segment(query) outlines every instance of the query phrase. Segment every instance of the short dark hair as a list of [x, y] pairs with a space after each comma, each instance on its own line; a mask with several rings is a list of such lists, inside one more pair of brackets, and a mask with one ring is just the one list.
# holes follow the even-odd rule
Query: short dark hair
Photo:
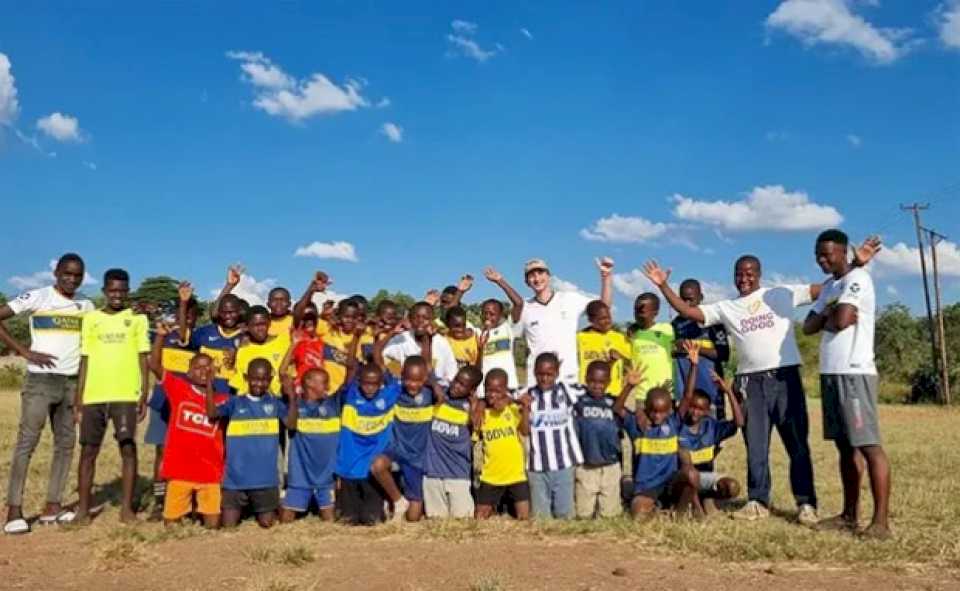
[[85, 268], [85, 264], [82, 258], [78, 254], [71, 252], [62, 255], [58, 260], [56, 264], [55, 269], [60, 269], [64, 265], [71, 262], [75, 262], [80, 264], [81, 266]]
[[272, 374], [273, 372], [273, 367], [267, 359], [259, 357], [250, 361], [247, 367], [247, 373], [251, 373], [254, 369], [262, 367], [264, 368]]
[[128, 273], [126, 270], [118, 268], [111, 268], [104, 273], [103, 280], [103, 284], [106, 285], [110, 281], [123, 281], [129, 284], [130, 278]]
[[194, 363], [203, 358], [205, 358], [213, 363], [212, 357], [208, 353], [198, 352], [191, 357], [189, 362], [189, 366], [193, 366]]
[[493, 298], [482, 301], [481, 308], [482, 308], [488, 305], [495, 305], [500, 309], [501, 315], [505, 309], [503, 304], [500, 300]]
[[504, 369], [500, 368], [493, 368], [487, 372], [485, 378], [485, 382], [488, 383], [492, 378], [501, 379], [508, 384], [509, 380], [508, 375]]
[[391, 308], [397, 309], [398, 305], [393, 301], [389, 299], [385, 299], [380, 301], [376, 308], [376, 312], [379, 314], [383, 313], [386, 309]]
[[218, 308], [227, 302], [231, 302], [240, 308], [242, 308], [241, 301], [237, 295], [229, 293], [221, 297], [218, 304]]
[[693, 278], [689, 278], [682, 281], [679, 286], [679, 290], [681, 291], [688, 288], [696, 289], [697, 291], [702, 293], [701, 285], [699, 281]]
[[271, 289], [268, 293], [268, 299], [276, 293], [281, 292], [285, 294], [289, 299], [291, 296], [289, 290], [283, 287], [276, 287]]
[[467, 317], [467, 312], [463, 307], [459, 306], [454, 306], [446, 310], [445, 319], [448, 324], [452, 318], [463, 318], [465, 321]]
[[423, 356], [419, 355], [412, 355], [405, 358], [402, 368], [402, 370], [405, 370], [409, 367], [419, 366], [425, 369], [427, 368], [427, 364], [426, 360]]
[[708, 405], [712, 404], [712, 400], [708, 393], [703, 390], [698, 388], [694, 390], [693, 397], [698, 399], [705, 400], [708, 404]]
[[658, 310], [660, 306], [660, 298], [655, 294], [651, 292], [645, 292], [636, 297], [635, 305], [642, 301], [648, 301], [654, 304], [654, 305]]
[[560, 365], [560, 361], [558, 357], [555, 353], [549, 351], [539, 354], [536, 358], [535, 363], [535, 367], [543, 363], [553, 363], [558, 369]]
[[605, 302], [601, 300], [592, 300], [586, 307], [586, 314], [589, 319], [595, 318], [603, 309], [608, 308]]
[[247, 311], [246, 316], [248, 320], [253, 318], [254, 316], [261, 315], [266, 316], [268, 319], [270, 316], [270, 312], [265, 306], [261, 305], [252, 305]]
[[369, 302], [366, 297], [360, 294], [353, 294], [349, 299], [355, 302], [358, 306], [363, 308], [365, 311], [368, 307]]
[[664, 398], [672, 403], [673, 399], [669, 391], [662, 387], [657, 386], [649, 390], [645, 399], [645, 406], [648, 404], [652, 404], [655, 398]]
[[479, 368], [474, 365], [466, 365], [458, 370], [458, 374], [466, 374], [469, 380], [470, 380], [471, 388], [476, 388], [484, 379], [483, 373]]
[[609, 374], [611, 372], [611, 368], [610, 364], [606, 361], [602, 360], [594, 360], [587, 365], [586, 375], [588, 375], [594, 371], [604, 371]]
[[741, 264], [752, 263], [756, 266], [758, 270], [762, 270], [760, 259], [756, 256], [751, 254], [740, 256], [735, 262], [734, 268], [737, 269]]
[[424, 308], [428, 309], [433, 314], [433, 307], [428, 303], [424, 301], [418, 301], [410, 308], [409, 313], [411, 316], [415, 313], [418, 308]]
[[442, 290], [442, 294], [447, 295], [456, 295], [459, 291], [457, 287], [452, 285], [448, 285]]
[[846, 247], [849, 243], [849, 238], [845, 233], [838, 229], [828, 229], [819, 234], [816, 240], [816, 245], [825, 242], [832, 242]]
[[366, 363], [361, 365], [357, 375], [373, 375], [382, 376], [383, 374], [382, 369], [377, 365], [373, 363]]
[[359, 309], [359, 303], [352, 298], [347, 298], [340, 301], [337, 306], [337, 310], [338, 314], [342, 314], [347, 308], [353, 307]]

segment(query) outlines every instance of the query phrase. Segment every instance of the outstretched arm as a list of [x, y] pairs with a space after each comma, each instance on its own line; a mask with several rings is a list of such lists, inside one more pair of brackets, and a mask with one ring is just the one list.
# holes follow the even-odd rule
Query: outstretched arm
[[643, 376], [643, 372], [638, 369], [633, 369], [627, 373], [623, 389], [617, 398], [612, 408], [614, 414], [622, 418], [626, 412], [625, 404], [630, 394], [642, 380]]
[[214, 301], [210, 308], [210, 318], [215, 321], [218, 317], [218, 313], [220, 300], [237, 286], [245, 269], [240, 265], [231, 265], [227, 271], [227, 277], [224, 285], [220, 292]]
[[484, 271], [485, 277], [502, 289], [508, 298], [511, 304], [511, 318], [514, 323], [519, 322], [524, 304], [524, 300], [520, 295], [505, 279], [494, 267], [487, 267]]
[[671, 289], [668, 282], [671, 271], [670, 269], [665, 270], [660, 267], [656, 262], [651, 260], [646, 262], [643, 267], [643, 273], [652, 283], [658, 287], [670, 305], [682, 316], [701, 324], [705, 321], [704, 315], [701, 309], [697, 306], [690, 306]]
[[333, 282], [324, 271], [317, 271], [304, 293], [295, 305], [293, 310], [294, 322], [298, 324], [305, 312], [307, 307], [312, 301], [314, 294], [325, 292], [326, 288]]
[[462, 298], [473, 286], [474, 279], [470, 274], [465, 274], [460, 279], [457, 285], [457, 291], [449, 303], [445, 308], [450, 308], [461, 305]]
[[690, 368], [686, 377], [684, 392], [676, 413], [681, 417], [685, 416], [693, 399], [693, 395], [696, 387], [700, 348], [699, 342], [690, 340], [683, 340], [683, 349], [686, 353], [690, 364]]
[[533, 402], [531, 395], [529, 393], [525, 393], [519, 398], [519, 403], [521, 407], [521, 419], [519, 429], [520, 434], [524, 436], [529, 436], [531, 431], [531, 423], [530, 418], [532, 402]]
[[745, 418], [743, 414], [742, 407], [738, 398], [728, 383], [721, 378], [716, 372], [712, 372], [712, 379], [716, 386], [721, 389], [730, 405], [735, 425], [739, 428], [743, 427], [745, 423]]
[[608, 308], [612, 310], [613, 302], [613, 285], [612, 287], [614, 262], [610, 257], [604, 257], [596, 260], [596, 264], [600, 272], [601, 282], [601, 300], [605, 303]]
[[165, 324], [161, 322], [157, 322], [156, 327], [156, 334], [152, 346], [149, 358], [149, 369], [159, 381], [163, 377], [162, 358], [162, 351], [165, 338], [169, 334], [169, 330]]

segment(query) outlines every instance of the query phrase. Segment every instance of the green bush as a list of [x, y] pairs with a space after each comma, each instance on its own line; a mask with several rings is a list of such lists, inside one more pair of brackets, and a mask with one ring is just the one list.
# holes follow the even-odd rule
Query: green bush
[[25, 371], [22, 367], [11, 365], [0, 366], [0, 389], [18, 389], [22, 386], [25, 375]]

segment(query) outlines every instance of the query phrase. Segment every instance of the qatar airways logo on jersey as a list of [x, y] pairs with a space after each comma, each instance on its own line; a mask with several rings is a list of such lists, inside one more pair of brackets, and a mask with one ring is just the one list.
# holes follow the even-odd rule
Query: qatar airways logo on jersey
[[189, 403], [185, 403], [180, 405], [177, 416], [177, 427], [182, 430], [202, 435], [211, 436], [216, 432], [216, 425], [211, 423], [206, 414], [205, 410], [198, 405]]

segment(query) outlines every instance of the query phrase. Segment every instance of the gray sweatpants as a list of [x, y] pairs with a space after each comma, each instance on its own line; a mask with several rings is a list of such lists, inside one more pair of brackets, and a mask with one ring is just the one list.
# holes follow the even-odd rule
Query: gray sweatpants
[[22, 506], [23, 494], [31, 458], [40, 440], [45, 424], [49, 416], [54, 440], [54, 448], [47, 494], [47, 503], [61, 503], [70, 470], [76, 439], [76, 430], [73, 418], [73, 408], [77, 385], [77, 376], [31, 373], [27, 372], [21, 399], [21, 413], [16, 444], [13, 453], [7, 497], [7, 505]]

